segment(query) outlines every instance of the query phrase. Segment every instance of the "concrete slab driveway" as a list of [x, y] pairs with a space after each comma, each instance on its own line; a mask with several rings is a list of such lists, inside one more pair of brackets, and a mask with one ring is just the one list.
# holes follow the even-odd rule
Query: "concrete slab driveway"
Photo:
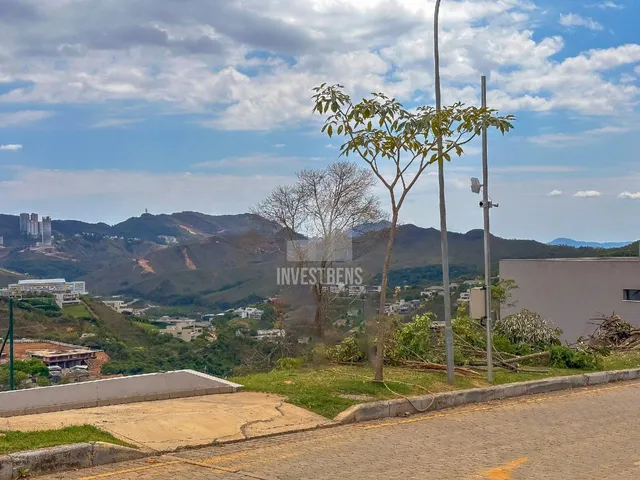
[[203, 445], [215, 442], [222, 442], [257, 437], [271, 434], [310, 428], [330, 422], [326, 418], [287, 403], [281, 396], [250, 392], [241, 392], [232, 394], [222, 394], [83, 409], [5, 418], [0, 418], [0, 430], [15, 430], [26, 431], [55, 429], [67, 426], [89, 424], [101, 428], [126, 441], [152, 451], [170, 451], [181, 447]]

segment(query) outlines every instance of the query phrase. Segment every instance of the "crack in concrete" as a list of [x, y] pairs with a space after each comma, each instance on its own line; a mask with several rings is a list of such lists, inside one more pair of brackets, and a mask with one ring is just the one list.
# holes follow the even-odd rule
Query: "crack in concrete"
[[279, 418], [285, 417], [285, 414], [281, 407], [284, 405], [284, 401], [280, 401], [276, 406], [275, 404], [275, 409], [279, 414], [267, 419], [262, 419], [250, 421], [244, 424], [240, 428], [240, 433], [244, 436], [245, 440], [250, 438], [247, 433], [246, 429], [253, 425], [261, 423], [269, 423], [274, 421]]

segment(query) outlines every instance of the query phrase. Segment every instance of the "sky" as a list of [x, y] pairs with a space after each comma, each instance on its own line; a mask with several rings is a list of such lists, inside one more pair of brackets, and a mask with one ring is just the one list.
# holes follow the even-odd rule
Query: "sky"
[[[193, 210], [211, 214], [244, 213], [261, 201], [274, 187], [291, 182], [302, 168], [321, 168], [339, 159], [340, 139], [321, 134], [321, 119], [312, 113], [311, 88], [325, 82], [342, 84], [355, 100], [376, 91], [395, 97], [408, 108], [434, 104], [433, 0], [0, 0], [0, 213], [36, 212], [56, 218], [115, 223], [144, 212], [159, 213]], [[491, 232], [504, 237], [549, 241], [559, 236], [594, 241], [628, 241], [640, 238], [633, 209], [640, 207], [640, 106], [640, 37], [635, 20], [640, 17], [640, 1], [626, 0], [443, 0], [441, 10], [441, 68], [444, 104], [480, 105], [480, 76], [488, 76], [488, 106], [516, 117], [513, 132], [489, 135], [489, 194], [498, 207], [491, 210]], [[483, 227], [479, 198], [469, 190], [469, 177], [481, 177], [481, 148], [476, 140], [446, 166], [448, 229], [462, 232]], [[400, 222], [439, 227], [437, 176], [432, 168], [417, 182], [400, 214]], [[385, 206], [385, 190], [377, 189]]]

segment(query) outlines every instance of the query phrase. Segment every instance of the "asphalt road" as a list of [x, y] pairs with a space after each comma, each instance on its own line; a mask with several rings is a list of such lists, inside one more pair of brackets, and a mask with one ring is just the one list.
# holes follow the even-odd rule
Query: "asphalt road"
[[236, 480], [259, 479], [454, 479], [525, 480], [546, 479], [640, 479], [640, 382], [622, 383], [459, 408], [423, 415], [318, 430], [182, 452], [149, 459], [42, 477], [47, 480], [108, 479], [120, 480], [209, 479]]

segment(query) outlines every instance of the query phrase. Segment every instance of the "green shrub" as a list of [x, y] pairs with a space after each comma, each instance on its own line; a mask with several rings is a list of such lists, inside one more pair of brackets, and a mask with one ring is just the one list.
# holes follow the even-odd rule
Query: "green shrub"
[[594, 354], [589, 353], [583, 350], [572, 349], [565, 346], [553, 346], [549, 348], [550, 355], [549, 366], [559, 368], [593, 370], [601, 369], [603, 365], [600, 357]]
[[339, 345], [327, 349], [326, 354], [328, 359], [335, 362], [346, 363], [361, 363], [366, 357], [365, 353], [362, 349], [355, 337], [349, 336], [342, 341]]
[[300, 368], [304, 365], [304, 360], [301, 358], [295, 358], [286, 357], [279, 359], [276, 363], [276, 368], [280, 370], [296, 370]]
[[424, 314], [415, 316], [412, 322], [402, 325], [395, 331], [393, 336], [386, 349], [385, 356], [393, 363], [405, 360], [432, 361], [434, 354], [434, 341], [431, 326], [432, 322], [435, 317], [433, 313], [426, 313]]

